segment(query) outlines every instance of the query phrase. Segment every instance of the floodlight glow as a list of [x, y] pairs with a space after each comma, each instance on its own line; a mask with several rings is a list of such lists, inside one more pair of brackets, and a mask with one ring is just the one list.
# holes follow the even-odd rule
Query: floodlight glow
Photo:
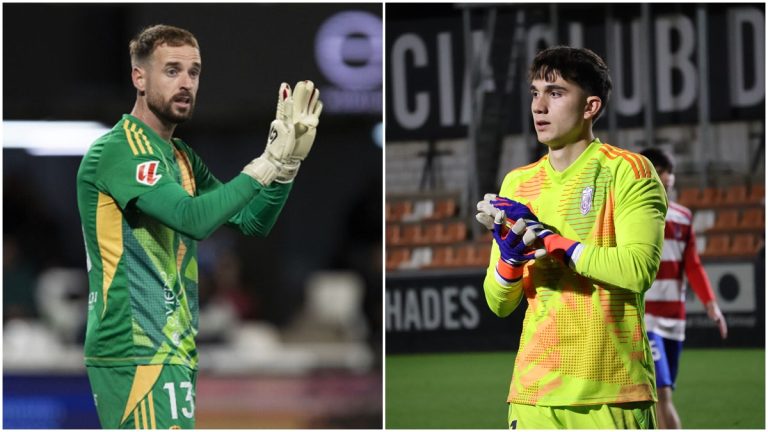
[[100, 123], [91, 121], [3, 121], [2, 132], [3, 148], [21, 148], [26, 150], [29, 154], [37, 156], [74, 156], [83, 155], [96, 139], [110, 131], [110, 128]]
[[379, 121], [374, 127], [372, 131], [372, 137], [376, 145], [380, 148], [382, 147], [383, 143], [383, 124]]

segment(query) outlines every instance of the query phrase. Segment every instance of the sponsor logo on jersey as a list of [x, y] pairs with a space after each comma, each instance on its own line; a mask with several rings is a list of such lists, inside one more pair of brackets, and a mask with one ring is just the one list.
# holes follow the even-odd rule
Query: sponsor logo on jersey
[[584, 215], [588, 214], [592, 207], [592, 204], [594, 192], [594, 188], [592, 186], [588, 186], [583, 189], [581, 199], [581, 207], [580, 205], [581, 214]]
[[139, 183], [147, 185], [152, 186], [163, 176], [157, 173], [158, 161], [150, 161], [139, 164], [137, 167], [136, 179]]

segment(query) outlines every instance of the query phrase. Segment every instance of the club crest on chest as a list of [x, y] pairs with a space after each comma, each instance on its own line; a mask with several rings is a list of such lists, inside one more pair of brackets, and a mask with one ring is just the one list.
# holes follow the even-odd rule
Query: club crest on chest
[[583, 216], [589, 213], [592, 207], [593, 198], [594, 194], [594, 190], [593, 186], [587, 186], [582, 190], [581, 199], [580, 209]]

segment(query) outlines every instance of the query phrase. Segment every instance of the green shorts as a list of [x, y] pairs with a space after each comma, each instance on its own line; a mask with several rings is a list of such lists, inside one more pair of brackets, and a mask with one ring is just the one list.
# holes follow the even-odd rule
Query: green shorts
[[510, 429], [656, 429], [655, 403], [651, 401], [618, 404], [575, 406], [560, 406], [556, 407], [515, 404], [509, 404], [508, 423]]
[[159, 364], [117, 367], [100, 367], [88, 366], [87, 371], [99, 418], [102, 427], [110, 429], [194, 429], [195, 393], [197, 371], [184, 366]]

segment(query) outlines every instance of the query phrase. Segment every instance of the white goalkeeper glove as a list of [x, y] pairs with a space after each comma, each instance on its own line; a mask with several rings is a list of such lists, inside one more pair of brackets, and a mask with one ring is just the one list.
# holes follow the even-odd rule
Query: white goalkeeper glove
[[490, 202], [498, 197], [496, 194], [485, 194], [483, 200], [479, 201], [476, 206], [478, 212], [475, 219], [489, 230], [494, 230], [494, 222], [496, 215], [502, 211], [494, 207]]
[[293, 106], [294, 102], [290, 87], [287, 83], [282, 83], [280, 87], [275, 120], [271, 122], [266, 148], [263, 154], [247, 165], [242, 172], [250, 176], [264, 186], [268, 186], [273, 181], [284, 183], [292, 182], [298, 171], [300, 160], [293, 157], [296, 147], [295, 128], [293, 120], [294, 111]]
[[310, 151], [316, 136], [316, 131], [319, 121], [319, 117], [323, 108], [323, 104], [319, 99], [320, 92], [315, 87], [312, 81], [306, 80], [297, 83], [293, 92], [293, 119], [295, 128], [296, 140], [296, 144], [295, 149], [291, 157], [299, 161], [303, 161]]

